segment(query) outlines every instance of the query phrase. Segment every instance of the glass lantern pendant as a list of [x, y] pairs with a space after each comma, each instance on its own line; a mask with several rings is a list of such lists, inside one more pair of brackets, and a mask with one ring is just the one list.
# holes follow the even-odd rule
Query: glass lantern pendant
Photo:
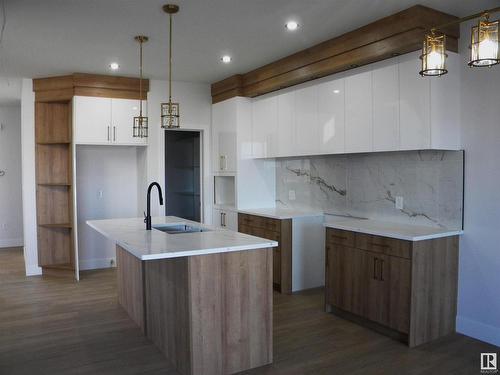
[[134, 38], [140, 45], [140, 68], [139, 91], [139, 105], [140, 107], [139, 116], [134, 117], [133, 130], [133, 137], [138, 138], [148, 138], [148, 117], [143, 116], [143, 92], [142, 88], [143, 74], [143, 43], [147, 42], [149, 38], [147, 36], [139, 35]]
[[420, 56], [422, 67], [419, 73], [422, 76], [440, 76], [445, 74], [448, 72], [446, 68], [446, 36], [443, 34], [437, 36], [433, 30], [431, 34], [427, 34], [423, 42], [422, 55]]
[[161, 103], [161, 126], [163, 129], [180, 128], [180, 122], [179, 103], [173, 103], [172, 100], [172, 15], [179, 11], [179, 6], [172, 4], [163, 5], [163, 9], [169, 16], [170, 23], [169, 30], [169, 95], [169, 99], [167, 103]]
[[483, 20], [479, 20], [478, 25], [471, 28], [470, 61], [468, 65], [472, 67], [483, 67], [485, 66], [490, 67], [500, 63], [499, 36], [499, 21], [489, 21], [489, 15], [486, 13]]

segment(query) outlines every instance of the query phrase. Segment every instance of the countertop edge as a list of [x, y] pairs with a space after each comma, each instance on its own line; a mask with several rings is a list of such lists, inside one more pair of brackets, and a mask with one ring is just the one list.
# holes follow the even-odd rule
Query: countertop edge
[[393, 238], [403, 240], [411, 241], [413, 242], [439, 238], [455, 236], [464, 234], [464, 230], [456, 230], [444, 231], [440, 233], [435, 233], [427, 235], [411, 236], [402, 235], [395, 232], [387, 232], [367, 229], [354, 226], [338, 224], [334, 223], [324, 223], [325, 227], [344, 230], [348, 231], [357, 232], [385, 237]]

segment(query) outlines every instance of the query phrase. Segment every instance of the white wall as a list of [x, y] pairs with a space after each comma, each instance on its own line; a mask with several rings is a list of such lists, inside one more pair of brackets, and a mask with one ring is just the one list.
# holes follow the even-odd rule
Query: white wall
[[[173, 102], [180, 102], [180, 120], [181, 130], [201, 130], [203, 153], [202, 151], [203, 174], [202, 179], [204, 187], [202, 193], [204, 222], [211, 223], [212, 193], [212, 182], [210, 178], [211, 112], [211, 96], [209, 84], [204, 84], [181, 82], [173, 82]], [[168, 85], [167, 81], [151, 80], [150, 85], [150, 91], [148, 95], [149, 135], [149, 140], [147, 164], [147, 182], [158, 181], [165, 191], [165, 166], [164, 159], [165, 143], [164, 132], [160, 126], [160, 103], [168, 101]], [[164, 215], [165, 209], [159, 206], [155, 197], [152, 201], [152, 215]], [[145, 203], [145, 195], [147, 184], [141, 189], [144, 193], [144, 200], [139, 204], [143, 210]]]
[[21, 170], [21, 109], [20, 105], [0, 106], [0, 170], [5, 170], [5, 175], [0, 177], [0, 248], [7, 247], [22, 246], [23, 242], [22, 217]]
[[86, 220], [137, 217], [143, 214], [138, 212], [138, 162], [141, 153], [145, 151], [143, 147], [113, 146], [77, 146], [76, 155], [76, 180], [79, 262], [81, 270], [109, 267], [116, 257], [114, 243], [106, 239], [86, 224]]
[[32, 79], [23, 79], [22, 83], [21, 110], [21, 128], [22, 172], [22, 191], [23, 213], [24, 253], [26, 272], [27, 276], [41, 274], [42, 270], [38, 267], [37, 250], [37, 230], [36, 213], [35, 209], [36, 205], [35, 158], [35, 143], [34, 120], [34, 103], [35, 97], [32, 88]]
[[460, 52], [463, 58], [461, 69], [462, 83], [461, 96], [462, 138], [465, 149], [465, 233], [461, 239], [460, 246], [459, 297], [457, 324], [457, 330], [462, 333], [500, 346], [500, 247], [498, 238], [500, 225], [500, 92], [500, 65], [489, 68], [469, 68], [467, 64], [468, 60], [470, 29], [472, 22], [461, 26]]

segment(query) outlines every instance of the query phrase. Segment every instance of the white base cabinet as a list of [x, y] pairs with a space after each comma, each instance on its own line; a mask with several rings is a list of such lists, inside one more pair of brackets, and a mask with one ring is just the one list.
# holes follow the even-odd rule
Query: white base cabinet
[[[133, 137], [133, 131], [134, 117], [139, 116], [139, 109], [140, 105], [138, 100], [75, 96], [73, 99], [73, 112], [74, 140], [76, 144], [101, 145], [147, 145], [147, 138]], [[147, 102], [143, 100], [143, 116], [147, 116]]]
[[441, 77], [421, 77], [418, 73], [420, 69], [419, 52], [414, 52], [327, 77], [252, 99], [252, 158], [268, 158], [328, 154], [429, 149], [458, 150], [462, 148], [460, 134], [460, 55], [449, 51], [447, 62], [450, 73]]
[[232, 210], [214, 208], [213, 213], [212, 220], [213, 226], [229, 229], [234, 231], [238, 231], [238, 223], [237, 212]]

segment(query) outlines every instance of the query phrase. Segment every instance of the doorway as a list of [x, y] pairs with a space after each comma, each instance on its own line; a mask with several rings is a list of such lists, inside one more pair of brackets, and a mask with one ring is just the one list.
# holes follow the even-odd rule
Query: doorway
[[175, 216], [194, 221], [201, 222], [201, 152], [200, 131], [192, 131], [169, 130], [165, 132], [165, 212], [167, 216]]

